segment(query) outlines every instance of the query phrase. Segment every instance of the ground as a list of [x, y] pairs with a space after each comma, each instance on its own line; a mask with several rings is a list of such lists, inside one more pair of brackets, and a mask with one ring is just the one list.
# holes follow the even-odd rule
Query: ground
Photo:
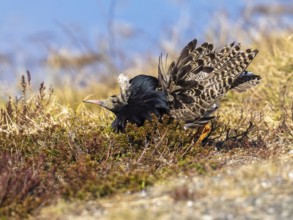
[[292, 186], [293, 182], [293, 144], [290, 151], [277, 158], [266, 160], [265, 161], [253, 156], [230, 159], [225, 167], [220, 171], [213, 172], [208, 175], [196, 175], [180, 176], [176, 178], [168, 179], [152, 187], [134, 194], [128, 194], [116, 195], [109, 199], [104, 199], [99, 201], [79, 202], [65, 202], [64, 200], [58, 201], [55, 205], [43, 209], [37, 219], [145, 219], [291, 219], [293, 215], [292, 203], [293, 201], [293, 190]]

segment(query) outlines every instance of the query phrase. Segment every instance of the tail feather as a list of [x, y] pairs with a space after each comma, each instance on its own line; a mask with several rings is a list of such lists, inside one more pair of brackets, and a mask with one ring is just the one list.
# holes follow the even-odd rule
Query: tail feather
[[212, 44], [204, 43], [200, 46], [196, 47], [197, 41], [193, 40], [188, 45], [184, 47], [180, 55], [170, 66], [167, 72], [163, 71], [161, 57], [159, 64], [159, 80], [163, 89], [167, 94], [169, 102], [171, 115], [178, 119], [185, 120], [189, 126], [193, 126], [204, 123], [219, 106], [219, 102], [228, 90], [233, 89], [240, 92], [248, 89], [259, 83], [260, 77], [250, 73], [245, 70], [259, 51], [249, 49], [245, 51], [241, 50], [240, 44], [231, 43], [223, 48], [214, 50]]
[[234, 42], [229, 45], [226, 45], [224, 48], [217, 52], [216, 50], [215, 55], [216, 55], [215, 57], [209, 64], [211, 67], [212, 65], [215, 71], [223, 67], [226, 63], [227, 62], [232, 58], [236, 56], [242, 51], [240, 51], [241, 47], [241, 44], [236, 44], [235, 46], [235, 42]]
[[238, 92], [243, 92], [259, 84], [261, 79], [261, 77], [257, 75], [254, 75], [252, 72], [244, 71], [233, 83], [231, 87], [231, 89], [232, 89]]
[[200, 83], [206, 86], [204, 87], [206, 88], [214, 88], [216, 84], [217, 85], [218, 85], [226, 91], [231, 88], [232, 85], [235, 79], [243, 73], [251, 62], [258, 52], [259, 51], [255, 50], [253, 51], [245, 52], [241, 51], [227, 61], [225, 63], [222, 67], [213, 71], [213, 74], [211, 74], [205, 79]]

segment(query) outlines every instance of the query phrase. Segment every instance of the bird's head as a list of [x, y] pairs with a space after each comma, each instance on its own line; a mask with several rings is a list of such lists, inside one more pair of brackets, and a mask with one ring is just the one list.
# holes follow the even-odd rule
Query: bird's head
[[128, 77], [123, 74], [120, 74], [118, 78], [118, 82], [120, 89], [120, 95], [114, 95], [104, 100], [85, 100], [82, 102], [86, 103], [90, 103], [94, 104], [99, 105], [111, 111], [117, 115], [120, 111], [121, 112], [125, 105], [126, 106], [127, 105], [129, 96], [130, 96], [130, 81]]
[[111, 111], [116, 114], [119, 113], [124, 106], [125, 105], [122, 101], [120, 96], [113, 95], [108, 98], [104, 100], [86, 100], [82, 101], [85, 103], [89, 103], [99, 105]]

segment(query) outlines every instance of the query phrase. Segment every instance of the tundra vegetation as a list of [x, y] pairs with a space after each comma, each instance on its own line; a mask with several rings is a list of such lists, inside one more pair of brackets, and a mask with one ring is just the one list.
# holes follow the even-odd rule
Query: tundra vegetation
[[[195, 144], [194, 138], [195, 130], [182, 130], [182, 125], [165, 117], [161, 123], [155, 117], [141, 128], [128, 123], [126, 134], [115, 134], [110, 127], [113, 117], [110, 112], [94, 106], [85, 106], [82, 102], [86, 95], [94, 92], [99, 99], [118, 92], [115, 76], [100, 81], [81, 91], [75, 89], [69, 84], [64, 84], [61, 90], [42, 83], [35, 89], [34, 73], [27, 72], [21, 76], [19, 89], [2, 101], [0, 116], [0, 215], [2, 219], [11, 218], [61, 219], [70, 216], [125, 218], [145, 216], [149, 218], [180, 215], [195, 216], [195, 209], [199, 217], [208, 214], [214, 217], [224, 217], [228, 212], [235, 216], [242, 214], [259, 217], [271, 214], [286, 217], [292, 216], [293, 187], [293, 132], [293, 35], [285, 31], [281, 31], [250, 40], [248, 47], [258, 48], [260, 52], [249, 69], [263, 78], [260, 85], [244, 93], [229, 92], [220, 107], [213, 122], [213, 131], [206, 141], [201, 144]], [[157, 71], [155, 62], [151, 61], [142, 68], [156, 76]], [[179, 51], [169, 53], [171, 61]], [[244, 30], [241, 38], [247, 37]]]

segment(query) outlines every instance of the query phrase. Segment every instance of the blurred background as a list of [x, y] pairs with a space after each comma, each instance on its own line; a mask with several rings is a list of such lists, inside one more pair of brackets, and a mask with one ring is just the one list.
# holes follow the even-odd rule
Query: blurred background
[[[109, 87], [115, 88], [117, 74], [124, 72], [134, 75], [145, 73], [156, 75], [157, 62], [160, 54], [169, 54], [170, 59], [176, 56], [187, 42], [196, 37], [200, 42], [210, 41], [220, 46], [233, 41], [238, 41], [247, 46], [253, 46], [257, 41], [265, 40], [267, 35], [287, 33], [293, 32], [293, 2], [288, 0], [241, 0], [237, 1], [223, 0], [160, 0], [139, 1], [131, 0], [94, 0], [63, 2], [55, 0], [45, 1], [31, 0], [25, 1], [15, 0], [1, 2], [0, 13], [0, 99], [4, 100], [11, 95], [19, 83], [20, 74], [25, 74], [29, 69], [36, 87], [40, 82], [45, 81], [47, 85], [51, 85], [64, 97], [73, 97], [83, 91], [83, 95], [90, 94], [98, 83], [101, 93]], [[79, 97], [75, 102], [81, 102]]]

